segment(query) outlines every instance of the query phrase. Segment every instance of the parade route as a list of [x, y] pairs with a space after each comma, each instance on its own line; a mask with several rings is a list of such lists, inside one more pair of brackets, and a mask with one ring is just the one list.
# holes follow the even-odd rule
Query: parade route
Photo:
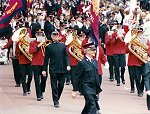
[[[44, 99], [40, 102], [36, 100], [35, 93], [34, 78], [32, 81], [31, 90], [31, 94], [26, 96], [22, 96], [22, 87], [14, 87], [15, 85], [11, 63], [8, 65], [0, 65], [0, 114], [80, 114], [82, 109], [84, 105], [84, 101], [83, 96], [78, 95], [76, 99], [72, 99], [71, 96], [71, 92], [72, 88], [71, 85], [65, 85], [65, 87], [60, 100], [60, 108], [55, 108], [53, 105], [51, 93], [50, 82], [48, 77], [46, 91], [44, 95]], [[103, 78], [102, 87], [103, 91], [100, 95], [100, 99], [99, 103], [101, 108], [101, 113], [104, 114], [149, 114], [150, 112], [147, 111], [146, 102], [146, 94], [143, 95], [143, 97], [138, 97], [136, 92], [131, 94], [130, 91], [128, 72], [127, 70], [125, 74], [126, 83], [124, 86], [122, 83], [120, 87], [116, 86], [116, 82], [110, 82], [109, 79], [108, 74], [108, 70], [104, 70], [104, 74]]]

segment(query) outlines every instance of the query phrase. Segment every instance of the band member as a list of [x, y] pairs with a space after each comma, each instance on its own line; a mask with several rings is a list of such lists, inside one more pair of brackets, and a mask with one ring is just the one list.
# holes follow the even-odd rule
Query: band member
[[85, 104], [84, 108], [81, 113], [82, 114], [96, 114], [97, 110], [99, 110], [100, 109], [99, 104], [98, 104], [96, 95], [100, 93], [101, 91], [100, 85], [99, 84], [98, 67], [98, 62], [92, 57], [95, 57], [96, 51], [96, 49], [94, 43], [87, 43], [87, 44], [83, 46], [84, 50], [85, 56], [82, 61], [79, 61], [77, 67], [77, 69], [75, 75], [75, 84], [79, 86], [74, 86], [76, 87], [74, 92], [72, 94], [73, 98], [75, 98], [77, 94], [76, 90], [77, 91], [80, 91], [83, 95], [85, 100]]
[[[124, 76], [126, 63], [125, 58], [125, 43], [123, 41], [124, 35], [125, 34], [121, 33], [121, 26], [117, 25], [116, 25], [112, 28], [114, 32], [112, 35], [112, 39], [114, 46], [114, 51], [113, 49], [114, 54], [115, 70], [116, 78], [117, 82], [117, 86], [120, 86], [120, 77], [121, 77], [123, 85], [124, 83], [125, 85], [125, 81]], [[120, 70], [120, 66], [121, 68], [121, 73]]]
[[[69, 57], [70, 61], [71, 70], [70, 71], [70, 75], [71, 81], [73, 88], [73, 92], [75, 87], [74, 78], [76, 77], [75, 74], [77, 66], [78, 61], [77, 58], [76, 58], [70, 54], [70, 52], [68, 52]], [[81, 31], [77, 33], [77, 41], [79, 44], [80, 45], [83, 43], [81, 42], [85, 40], [85, 34]], [[80, 50], [81, 51], [81, 48], [77, 48], [77, 47], [74, 49], [73, 49], [74, 47], [70, 50], [75, 50], [73, 51], [77, 50], [75, 51]], [[67, 44], [67, 48], [71, 48], [70, 47], [72, 44], [68, 45]], [[69, 39], [69, 35], [68, 33], [68, 37]], [[79, 53], [80, 53], [80, 52], [76, 52]], [[75, 37], [74, 35], [73, 37]], [[74, 38], [73, 40], [75, 40]], [[69, 49], [67, 50], [69, 51]]]
[[135, 89], [134, 82], [136, 83], [136, 86], [139, 98], [140, 97], [144, 96], [143, 95], [142, 85], [141, 80], [142, 79], [141, 74], [141, 67], [143, 63], [140, 59], [139, 59], [132, 53], [127, 49], [127, 53], [129, 53], [128, 56], [128, 62], [127, 66], [128, 64], [128, 68], [130, 79], [130, 83], [131, 89], [130, 93], [134, 93]]
[[114, 44], [112, 42], [112, 36], [111, 31], [108, 31], [106, 34], [105, 42], [106, 46], [106, 52], [107, 58], [109, 65], [109, 72], [110, 78], [109, 76], [110, 82], [113, 82], [114, 80], [114, 72], [115, 74], [114, 65], [114, 59], [113, 55], [114, 53], [113, 52], [114, 48]]
[[12, 37], [11, 37], [8, 42], [2, 49], [7, 49], [11, 47], [12, 46], [13, 47], [12, 60], [13, 69], [14, 77], [16, 83], [15, 87], [20, 87], [20, 79], [19, 66], [19, 60], [16, 56], [15, 54], [16, 42], [14, 41], [12, 41]]
[[66, 49], [66, 48], [65, 44], [59, 42], [60, 40], [60, 38], [58, 34], [58, 31], [53, 31], [51, 36], [53, 41], [52, 40], [52, 44], [50, 44], [46, 47], [45, 52], [44, 65], [42, 73], [44, 77], [45, 75], [46, 77], [46, 73], [48, 65], [48, 61], [50, 60], [49, 68], [50, 78], [51, 82], [52, 94], [54, 105], [57, 108], [59, 108], [59, 103], [60, 97], [62, 93], [64, 87], [65, 77], [65, 72], [66, 74], [67, 70], [70, 70], [69, 59]]
[[44, 61], [45, 51], [44, 53], [45, 47], [43, 46], [45, 39], [46, 38], [42, 36], [43, 32], [42, 31], [38, 31], [35, 33], [36, 39], [37, 40], [32, 41], [30, 44], [29, 53], [33, 55], [32, 62], [31, 61], [32, 69], [34, 74], [35, 86], [36, 91], [37, 101], [41, 101], [42, 98], [43, 100], [43, 92], [45, 92], [45, 91], [47, 76], [43, 76], [42, 73]]
[[[30, 94], [31, 90], [30, 92], [30, 87], [32, 79], [32, 74], [31, 61], [20, 51], [19, 47], [19, 43], [21, 43], [21, 39], [20, 41], [18, 41], [16, 45], [16, 49], [15, 53], [19, 60], [19, 66], [20, 70], [21, 80], [23, 91], [23, 96], [27, 96], [25, 95]], [[28, 80], [26, 83], [26, 75], [28, 75]], [[23, 36], [22, 39], [24, 38]], [[31, 38], [31, 35], [30, 36]]]

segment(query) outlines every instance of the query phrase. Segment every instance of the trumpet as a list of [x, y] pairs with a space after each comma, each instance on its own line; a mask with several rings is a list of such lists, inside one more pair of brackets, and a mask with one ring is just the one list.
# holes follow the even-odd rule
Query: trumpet
[[47, 40], [47, 38], [45, 41], [40, 43], [38, 46], [40, 48], [41, 46], [42, 53], [44, 57], [45, 55], [45, 47], [53, 42], [51, 40]]

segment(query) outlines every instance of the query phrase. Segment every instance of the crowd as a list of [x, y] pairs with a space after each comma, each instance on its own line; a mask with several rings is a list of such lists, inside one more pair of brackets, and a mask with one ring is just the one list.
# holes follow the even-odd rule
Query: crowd
[[[12, 61], [14, 72], [14, 76], [17, 88], [22, 84], [23, 92], [24, 97], [31, 92], [30, 87], [33, 75], [34, 77], [37, 101], [42, 101], [44, 92], [45, 92], [47, 76], [49, 71], [51, 83], [53, 101], [55, 107], [59, 108], [59, 100], [64, 87], [64, 82], [67, 85], [71, 84], [73, 89], [72, 97], [75, 98], [78, 90], [82, 96], [83, 94], [86, 104], [81, 114], [95, 114], [99, 112], [100, 108], [97, 102], [99, 97], [99, 93], [102, 91], [101, 86], [103, 73], [102, 70], [102, 63], [105, 67], [109, 67], [109, 78], [110, 82], [116, 81], [116, 85], [125, 84], [125, 79], [124, 74], [126, 69], [126, 65], [128, 66], [129, 76], [131, 89], [129, 93], [134, 93], [136, 89], [139, 97], [143, 97], [144, 85], [147, 93], [147, 106], [150, 111], [150, 87], [149, 62], [145, 63], [135, 56], [128, 48], [131, 42], [125, 42], [125, 36], [131, 31], [132, 33], [134, 29], [138, 30], [136, 35], [140, 38], [142, 36], [140, 40], [149, 46], [150, 29], [149, 25], [150, 21], [150, 7], [149, 9], [150, 1], [148, 0], [139, 0], [133, 9], [128, 0], [100, 0], [99, 17], [99, 44], [96, 48], [92, 42], [91, 27], [91, 18], [90, 8], [91, 0], [40, 0], [33, 2], [31, 10], [29, 13], [23, 12], [18, 13], [11, 21], [4, 36], [8, 41], [7, 45], [4, 46], [3, 49], [9, 49], [13, 48]], [[29, 53], [33, 55], [31, 62], [20, 50], [19, 45], [20, 41], [16, 42], [12, 40], [13, 33], [22, 27], [26, 27], [29, 38], [37, 38], [29, 43]], [[69, 43], [76, 39], [80, 46], [79, 46], [75, 56], [74, 56], [69, 52], [75, 49], [70, 47], [77, 44]], [[143, 55], [143, 58], [147, 60], [150, 53], [148, 47], [147, 53]], [[83, 55], [82, 60], [77, 59], [79, 53]], [[44, 44], [45, 41], [50, 41], [52, 43]], [[45, 40], [43, 37], [43, 33], [46, 35]], [[126, 56], [128, 58], [126, 63]], [[49, 70], [47, 69], [49, 64]], [[26, 82], [26, 76], [28, 77]]]

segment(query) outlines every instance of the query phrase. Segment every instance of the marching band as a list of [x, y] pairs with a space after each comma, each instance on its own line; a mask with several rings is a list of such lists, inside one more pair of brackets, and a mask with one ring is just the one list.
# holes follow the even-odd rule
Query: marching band
[[[116, 86], [120, 86], [121, 84], [126, 84], [125, 76], [126, 66], [127, 64], [130, 84], [130, 93], [134, 93], [137, 89], [137, 96], [142, 97], [144, 92], [144, 88], [145, 86], [147, 97], [147, 108], [150, 112], [150, 35], [150, 12], [143, 9], [136, 5], [131, 11], [131, 6], [125, 4], [121, 8], [122, 3], [117, 2], [120, 6], [116, 8], [108, 2], [106, 11], [103, 1], [101, 4], [99, 14], [100, 18], [98, 23], [99, 31], [98, 46], [95, 46], [92, 34], [91, 22], [92, 18], [90, 13], [89, 8], [83, 11], [84, 8], [89, 7], [84, 5], [90, 4], [90, 0], [73, 0], [68, 3], [64, 0], [57, 2], [55, 0], [52, 2], [47, 0], [44, 7], [46, 7], [47, 12], [41, 8], [40, 4], [35, 4], [32, 10], [26, 16], [22, 18], [23, 13], [19, 13], [10, 23], [11, 27], [14, 32], [8, 41], [8, 43], [1, 49], [9, 49], [13, 44], [13, 52], [12, 61], [14, 76], [16, 84], [15, 88], [20, 86], [21, 83], [23, 91], [23, 96], [26, 96], [31, 93], [31, 87], [32, 77], [34, 77], [36, 96], [37, 101], [41, 101], [45, 92], [48, 74], [50, 77], [50, 81], [51, 85], [53, 102], [55, 107], [59, 108], [59, 103], [64, 87], [65, 82], [70, 84], [70, 78], [73, 92], [71, 97], [76, 98], [77, 92], [78, 90], [82, 96], [83, 95], [85, 99], [85, 106], [81, 114], [99, 114], [100, 107], [98, 103], [99, 94], [102, 90], [101, 86], [102, 82], [103, 68], [101, 65], [109, 69], [109, 78], [110, 82], [116, 81]], [[124, 8], [124, 13], [122, 9], [122, 8]], [[94, 63], [91, 63], [93, 59]], [[36, 9], [37, 12], [33, 11]]]

